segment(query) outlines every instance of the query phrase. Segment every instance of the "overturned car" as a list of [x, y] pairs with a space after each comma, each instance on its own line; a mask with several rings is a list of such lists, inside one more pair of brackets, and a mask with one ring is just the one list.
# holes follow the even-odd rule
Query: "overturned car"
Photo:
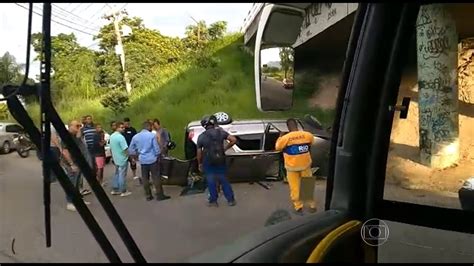
[[[230, 182], [254, 182], [266, 180], [282, 180], [285, 176], [282, 157], [282, 153], [275, 150], [275, 145], [280, 133], [289, 131], [286, 125], [286, 119], [264, 119], [242, 120], [232, 120], [228, 114], [220, 112], [215, 114], [217, 118], [219, 126], [237, 138], [237, 143], [230, 149], [226, 152], [228, 169], [228, 177]], [[319, 121], [314, 117], [307, 115], [302, 119], [297, 119], [300, 128], [312, 133], [316, 140], [315, 144], [311, 147], [311, 153], [313, 161], [313, 170], [316, 176], [325, 177], [327, 173], [328, 158], [330, 146], [330, 140], [331, 134], [330, 129], [324, 129]], [[163, 169], [170, 174], [168, 181], [169, 183], [176, 184], [175, 180], [180, 179], [180, 183], [184, 183], [184, 177], [178, 178], [174, 177], [173, 170], [178, 171], [182, 177], [187, 170], [193, 175], [199, 172], [196, 159], [196, 146], [199, 135], [205, 131], [198, 120], [189, 123], [185, 129], [185, 161], [174, 160], [173, 162], [164, 162]]]

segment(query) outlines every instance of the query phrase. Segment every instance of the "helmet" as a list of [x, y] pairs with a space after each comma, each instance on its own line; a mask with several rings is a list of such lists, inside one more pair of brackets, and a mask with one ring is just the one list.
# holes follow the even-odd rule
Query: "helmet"
[[205, 128], [206, 128], [211, 125], [217, 125], [217, 119], [215, 115], [211, 115], [209, 116], [204, 116], [202, 120], [201, 121], [201, 125]]

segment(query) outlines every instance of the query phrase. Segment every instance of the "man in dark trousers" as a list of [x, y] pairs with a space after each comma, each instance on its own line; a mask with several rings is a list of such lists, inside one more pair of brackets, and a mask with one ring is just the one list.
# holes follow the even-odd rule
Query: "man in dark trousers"
[[[122, 134], [123, 134], [126, 140], [128, 146], [130, 147], [132, 139], [137, 133], [136, 129], [131, 126], [129, 118], [124, 118], [124, 130]], [[130, 167], [132, 171], [134, 180], [139, 180], [140, 184], [142, 183], [142, 180], [138, 177], [136, 173], [137, 167], [135, 159], [132, 157], [129, 158]]]
[[[226, 177], [227, 170], [225, 156], [225, 151], [231, 148], [237, 141], [235, 137], [229, 134], [221, 128], [217, 128], [217, 118], [213, 115], [204, 118], [201, 122], [201, 125], [207, 130], [198, 137], [197, 146], [197, 159], [200, 171], [204, 173], [208, 186], [209, 193], [210, 195], [208, 205], [210, 207], [217, 207], [218, 205], [217, 201], [218, 197], [217, 186], [217, 181], [221, 184], [224, 195], [228, 202], [229, 206], [235, 206], [236, 202], [232, 188]], [[228, 141], [224, 148], [224, 140]]]
[[144, 122], [142, 131], [135, 135], [132, 139], [129, 151], [129, 156], [137, 158], [141, 165], [142, 177], [144, 185], [146, 200], [149, 201], [153, 199], [150, 187], [150, 173], [152, 178], [156, 193], [157, 200], [165, 200], [171, 198], [164, 194], [161, 182], [160, 167], [160, 147], [155, 135], [151, 131], [153, 126], [148, 121]]

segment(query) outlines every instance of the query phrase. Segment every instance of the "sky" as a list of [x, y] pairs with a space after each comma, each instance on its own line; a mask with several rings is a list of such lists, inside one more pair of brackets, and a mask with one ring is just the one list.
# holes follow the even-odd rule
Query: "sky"
[[[252, 3], [122, 3], [114, 4], [94, 3], [53, 3], [52, 20], [57, 21], [51, 23], [52, 35], [74, 32], [80, 44], [93, 49], [97, 48], [97, 41], [93, 41], [91, 34], [97, 33], [99, 28], [108, 22], [100, 17], [115, 7], [119, 9], [124, 8], [130, 16], [137, 16], [142, 18], [146, 27], [157, 29], [164, 35], [171, 36], [184, 37], [185, 27], [194, 23], [193, 19], [198, 20], [205, 20], [208, 25], [216, 21], [223, 20], [228, 21], [228, 31], [234, 32], [239, 31], [248, 12], [252, 8]], [[0, 56], [7, 51], [15, 57], [18, 63], [25, 63], [26, 55], [27, 22], [28, 14], [28, 3], [0, 3], [0, 33], [2, 37], [0, 44]], [[33, 14], [32, 33], [41, 31], [42, 19], [41, 15]], [[34, 78], [39, 72], [39, 62], [32, 62], [36, 55], [32, 50], [30, 70], [30, 77]], [[35, 3], [34, 10], [42, 15], [42, 3]], [[70, 26], [69, 28], [59, 24], [60, 23]]]

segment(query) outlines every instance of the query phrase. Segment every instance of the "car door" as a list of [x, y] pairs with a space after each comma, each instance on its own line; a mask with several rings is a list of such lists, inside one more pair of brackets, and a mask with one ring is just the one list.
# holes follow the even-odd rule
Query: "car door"
[[268, 176], [278, 176], [278, 158], [277, 154], [266, 154], [263, 149], [264, 137], [264, 123], [260, 120], [243, 120], [241, 121], [235, 121], [226, 128], [223, 127], [228, 133], [236, 137], [237, 141], [236, 145], [231, 149], [226, 152], [227, 156], [228, 174], [230, 182], [252, 182], [264, 180]]

